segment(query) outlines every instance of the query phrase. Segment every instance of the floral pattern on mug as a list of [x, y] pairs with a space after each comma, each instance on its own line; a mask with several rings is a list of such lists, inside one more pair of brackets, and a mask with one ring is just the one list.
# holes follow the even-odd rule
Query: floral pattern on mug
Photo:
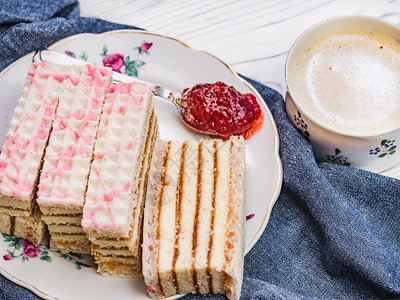
[[377, 148], [370, 149], [370, 155], [376, 155], [380, 158], [386, 157], [386, 155], [389, 159], [389, 156], [394, 154], [396, 151], [397, 145], [395, 145], [396, 140], [389, 140], [385, 139], [381, 141], [381, 143], [380, 147], [375, 147]]
[[297, 115], [294, 115], [294, 121], [296, 124], [299, 131], [305, 138], [309, 143], [310, 141], [310, 134], [308, 131], [308, 124], [303, 120], [300, 112], [298, 111], [297, 110]]
[[326, 157], [328, 161], [334, 163], [346, 166], [351, 166], [351, 163], [348, 162], [348, 158], [341, 154], [341, 150], [337, 148], [335, 150], [335, 154], [333, 155], [327, 154]]

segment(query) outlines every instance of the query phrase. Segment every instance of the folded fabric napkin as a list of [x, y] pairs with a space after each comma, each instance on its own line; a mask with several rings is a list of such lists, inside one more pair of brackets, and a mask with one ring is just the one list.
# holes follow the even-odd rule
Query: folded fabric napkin
[[[283, 97], [277, 92], [257, 82], [247, 79], [259, 91], [274, 116], [280, 134], [280, 154], [283, 166], [283, 186], [266, 229], [259, 241], [245, 258], [245, 266], [242, 299], [376, 299], [383, 298], [400, 299], [400, 181], [350, 167], [316, 162], [310, 145], [291, 124], [285, 113]], [[101, 20], [80, 17], [78, 0], [43, 1], [31, 1], [3, 1], [0, 13], [0, 70], [27, 53], [48, 46], [62, 38], [84, 32], [100, 33], [111, 30], [135, 27], [112, 23]], [[0, 276], [0, 299], [39, 299], [36, 295]], [[223, 299], [223, 296], [210, 296], [208, 298]], [[187, 299], [200, 297], [189, 295]]]

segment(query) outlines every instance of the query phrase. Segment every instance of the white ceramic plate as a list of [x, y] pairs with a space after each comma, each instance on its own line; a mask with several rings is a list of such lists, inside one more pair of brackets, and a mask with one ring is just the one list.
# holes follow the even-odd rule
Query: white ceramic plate
[[[213, 55], [191, 47], [173, 38], [141, 31], [122, 30], [97, 35], [91, 34], [81, 34], [59, 41], [50, 48], [56, 51], [79, 57], [98, 65], [103, 65], [103, 59], [113, 64], [114, 69], [126, 73], [137, 74], [140, 79], [164, 86], [174, 91], [181, 91], [198, 83], [221, 81], [233, 86], [243, 93], [252, 93], [256, 95], [265, 115], [265, 122], [261, 130], [246, 142], [247, 190], [247, 215], [255, 215], [246, 222], [245, 240], [246, 244], [246, 253], [251, 249], [263, 232], [267, 224], [272, 207], [280, 192], [282, 179], [282, 170], [279, 154], [278, 133], [272, 116], [258, 92], [248, 83], [239, 77], [231, 67]], [[148, 299], [143, 280], [109, 278], [98, 275], [90, 257], [61, 256], [58, 252], [47, 252], [46, 245], [37, 249], [30, 247], [21, 240], [0, 236], [0, 272], [9, 279], [30, 289], [38, 295], [47, 299], [75, 299]], [[0, 73], [0, 89], [3, 93], [0, 103], [0, 145], [3, 144], [16, 102], [19, 97], [33, 53], [22, 58]], [[182, 140], [189, 139], [199, 139], [203, 137], [184, 127], [174, 106], [162, 99], [156, 99], [154, 103], [159, 123], [161, 138]], [[93, 267], [85, 267], [82, 263]]]

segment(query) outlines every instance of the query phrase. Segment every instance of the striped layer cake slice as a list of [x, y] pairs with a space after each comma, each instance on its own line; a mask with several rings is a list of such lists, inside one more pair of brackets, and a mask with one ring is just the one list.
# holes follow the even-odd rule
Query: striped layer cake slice
[[195, 293], [199, 294], [214, 293], [224, 294], [231, 299], [240, 299], [243, 272], [244, 250], [245, 195], [245, 155], [244, 142], [242, 138], [233, 137], [225, 142], [218, 140], [204, 140], [199, 142], [189, 141], [183, 142], [157, 140], [152, 160], [144, 214], [143, 243], [143, 274], [149, 295], [156, 300], [176, 294]]
[[107, 68], [86, 65], [82, 66], [70, 66], [70, 73], [65, 80], [64, 87], [59, 96], [59, 102], [45, 156], [38, 189], [37, 201], [43, 214], [43, 218], [48, 225], [50, 236], [50, 250], [59, 251], [63, 253], [71, 252], [89, 254], [91, 250], [89, 242], [80, 224], [83, 210], [84, 200], [87, 184], [100, 117], [107, 90], [112, 81], [111, 71]]
[[148, 173], [154, 141], [157, 134], [157, 121], [153, 111], [151, 90], [148, 85], [139, 83], [121, 83], [111, 87], [107, 96], [100, 122], [99, 131], [95, 147], [94, 158], [91, 168], [83, 213], [82, 225], [92, 244], [92, 252], [98, 265], [98, 272], [104, 275], [126, 277], [141, 277], [141, 247], [142, 219], [146, 185]]
[[[36, 207], [37, 186], [42, 165], [45, 151], [52, 126], [53, 118], [58, 105], [59, 96], [64, 89], [66, 75], [71, 74], [71, 69], [66, 66], [44, 63], [33, 63], [30, 69], [20, 97], [15, 108], [13, 117], [10, 123], [9, 130], [0, 155], [0, 209], [1, 217], [4, 222], [4, 228], [8, 228], [16, 236], [26, 238], [34, 244], [38, 244], [43, 236], [43, 222], [38, 214]], [[22, 222], [31, 224], [29, 234], [13, 229], [17, 227], [13, 226]], [[37, 238], [28, 238], [33, 236]]]

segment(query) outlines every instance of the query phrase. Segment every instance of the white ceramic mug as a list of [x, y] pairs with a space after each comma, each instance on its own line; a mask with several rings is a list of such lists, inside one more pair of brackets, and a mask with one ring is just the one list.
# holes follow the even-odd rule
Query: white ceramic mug
[[400, 28], [390, 23], [373, 17], [359, 16], [346, 16], [329, 19], [314, 26], [309, 29], [299, 37], [293, 45], [287, 57], [286, 64], [286, 82], [288, 91], [286, 97], [286, 109], [288, 116], [292, 122], [304, 136], [308, 140], [311, 142], [317, 162], [326, 161], [355, 167], [375, 172], [381, 172], [397, 164], [400, 160], [400, 128], [393, 129], [380, 132], [370, 133], [345, 132], [331, 124], [327, 125], [311, 116], [307, 107], [303, 107], [293, 90], [293, 78], [289, 77], [292, 68], [294, 68], [300, 53], [309, 47], [314, 41], [318, 40], [327, 35], [347, 30], [353, 30], [372, 31], [385, 34], [389, 36], [400, 44]]

